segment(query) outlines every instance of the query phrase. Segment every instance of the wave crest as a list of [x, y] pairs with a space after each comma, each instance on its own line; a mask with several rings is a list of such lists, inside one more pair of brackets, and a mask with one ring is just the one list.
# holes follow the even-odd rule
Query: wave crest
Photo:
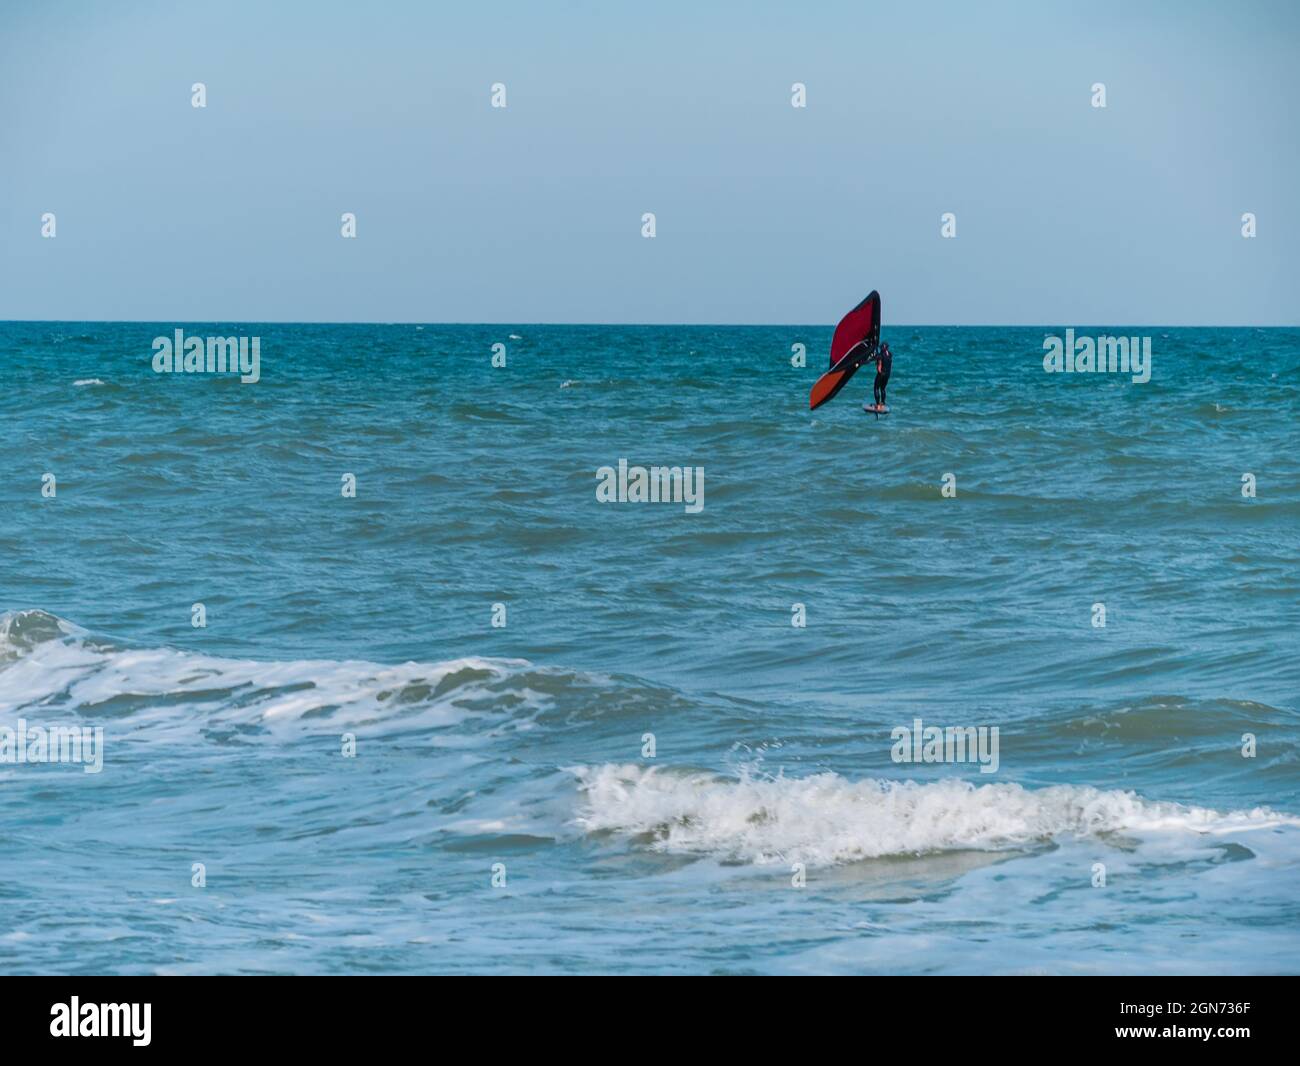
[[47, 709], [74, 710], [82, 716], [130, 719], [134, 727], [173, 730], [237, 726], [272, 731], [292, 724], [324, 731], [380, 725], [386, 730], [450, 725], [481, 712], [494, 710], [521, 718], [543, 706], [541, 670], [522, 660], [469, 657], [439, 662], [384, 665], [357, 660], [260, 661], [224, 658], [167, 648], [134, 649], [91, 637], [86, 631], [45, 611], [9, 611], [0, 616], [0, 713], [38, 715]]
[[575, 769], [585, 803], [576, 820], [582, 830], [623, 835], [657, 851], [715, 857], [723, 861], [752, 864], [802, 861], [818, 865], [833, 865], [874, 858], [959, 850], [1008, 850], [1043, 844], [1059, 836], [1094, 837], [1109, 833], [1175, 830], [1211, 833], [1300, 825], [1300, 820], [1262, 808], [1225, 815], [1208, 809], [1142, 799], [1134, 793], [1065, 785], [1033, 790], [1011, 783], [977, 785], [958, 779], [929, 783], [870, 779], [854, 782], [829, 772], [802, 778], [740, 776], [737, 780], [699, 772], [682, 773], [628, 764]]
[[30, 652], [41, 644], [62, 639], [69, 636], [82, 635], [83, 631], [52, 614], [36, 609], [3, 612], [0, 616], [0, 662], [10, 661]]

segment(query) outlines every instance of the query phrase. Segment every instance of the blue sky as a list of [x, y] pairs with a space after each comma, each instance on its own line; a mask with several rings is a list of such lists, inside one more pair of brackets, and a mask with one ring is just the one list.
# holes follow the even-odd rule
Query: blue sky
[[[1298, 324], [1300, 173], [1300, 5], [1292, 3], [678, 3], [496, 3], [0, 2], [0, 319], [81, 319], [484, 322], [832, 322], [873, 287], [882, 291], [887, 323]], [[343, 211], [358, 215], [358, 239], [338, 236]], [[791, 83], [807, 84], [808, 108], [790, 107]], [[492, 83], [506, 83], [508, 108], [489, 107]], [[940, 238], [941, 214], [957, 214], [957, 239]], [[190, 85], [207, 84], [208, 108], [190, 107]], [[1240, 216], [1255, 212], [1259, 236], [1242, 240]], [[57, 214], [57, 238], [40, 237], [43, 212]], [[1106, 83], [1107, 109], [1090, 106], [1092, 83]], [[641, 238], [641, 215], [657, 214], [656, 239]]]

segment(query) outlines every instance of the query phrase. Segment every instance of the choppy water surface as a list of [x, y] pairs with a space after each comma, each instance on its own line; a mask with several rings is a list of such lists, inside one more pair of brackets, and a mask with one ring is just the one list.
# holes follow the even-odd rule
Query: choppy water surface
[[[31, 972], [1294, 972], [1300, 953], [1300, 331], [1148, 329], [1154, 348], [1153, 380], [1043, 373], [1041, 329], [887, 327], [895, 359], [887, 420], [862, 414], [870, 373], [811, 416], [806, 401], [830, 339], [825, 328], [184, 325], [187, 333], [261, 336], [262, 381], [152, 374], [150, 342], [177, 324], [11, 323], [0, 327], [0, 727], [102, 726], [103, 770], [0, 762], [0, 970]], [[628, 463], [704, 467], [705, 508], [596, 502], [597, 467]], [[940, 726], [999, 727], [999, 765], [896, 763], [890, 731], [917, 720]], [[789, 366], [793, 343], [808, 344], [809, 368]], [[495, 342], [507, 345], [507, 368], [490, 366]], [[1258, 497], [1242, 498], [1242, 474], [1256, 476]], [[341, 496], [342, 475], [356, 475], [356, 499]]]

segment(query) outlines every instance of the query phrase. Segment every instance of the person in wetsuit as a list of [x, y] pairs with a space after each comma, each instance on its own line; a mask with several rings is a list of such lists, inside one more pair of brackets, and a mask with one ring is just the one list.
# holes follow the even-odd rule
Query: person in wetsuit
[[874, 402], [877, 407], [884, 407], [886, 403], [886, 390], [892, 369], [892, 354], [887, 343], [882, 343], [877, 353], [873, 358], [877, 365], [877, 371], [874, 382], [873, 390]]

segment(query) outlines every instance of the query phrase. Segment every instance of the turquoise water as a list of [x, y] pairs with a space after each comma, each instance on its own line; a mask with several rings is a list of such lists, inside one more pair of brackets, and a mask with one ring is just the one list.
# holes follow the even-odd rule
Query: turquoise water
[[[1300, 938], [1300, 330], [1125, 328], [1152, 337], [1153, 379], [1043, 373], [1043, 336], [1065, 328], [884, 328], [895, 354], [888, 419], [863, 414], [871, 372], [810, 415], [807, 392], [826, 361], [827, 327], [338, 326], [185, 324], [187, 334], [260, 336], [261, 380], [151, 372], [152, 341], [178, 324], [0, 324], [0, 726], [102, 726], [103, 766], [0, 762], [0, 970], [30, 972], [1296, 972]], [[705, 506], [597, 502], [597, 469], [619, 464], [703, 467]], [[936, 727], [998, 727], [998, 764], [895, 762], [890, 731], [918, 719]], [[790, 366], [793, 343], [807, 344], [809, 367]], [[493, 344], [506, 345], [507, 367], [491, 367]]]

